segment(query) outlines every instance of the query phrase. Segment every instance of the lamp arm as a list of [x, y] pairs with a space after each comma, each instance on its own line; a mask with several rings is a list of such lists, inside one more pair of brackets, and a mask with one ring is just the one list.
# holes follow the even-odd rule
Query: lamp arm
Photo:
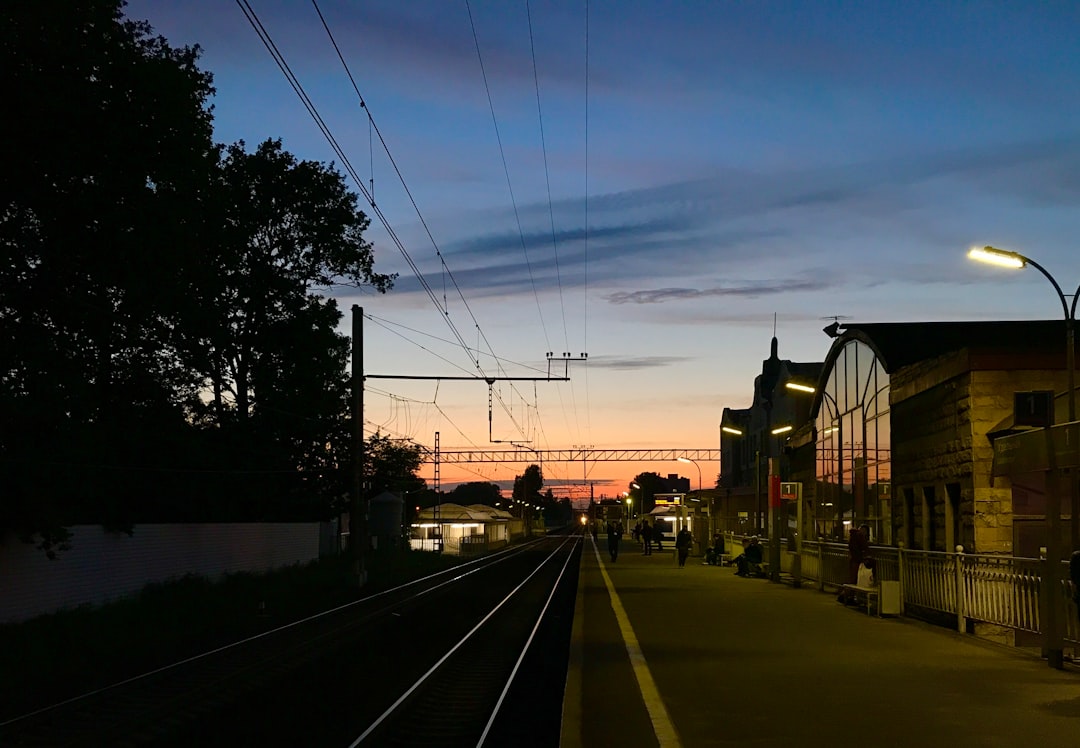
[[[1074, 318], [1071, 313], [1065, 296], [1059, 284], [1048, 271], [1035, 261], [1025, 257], [1023, 259], [1029, 264], [1034, 267], [1044, 275], [1051, 283], [1055, 289], [1058, 295], [1063, 308], [1064, 315], [1066, 322]], [[1073, 312], [1075, 312], [1075, 301], [1076, 297], [1074, 295], [1073, 308]]]
[[1080, 286], [1078, 286], [1072, 298], [1071, 308], [1069, 314], [1069, 318], [1075, 320], [1076, 316], [1077, 301], [1080, 296]]

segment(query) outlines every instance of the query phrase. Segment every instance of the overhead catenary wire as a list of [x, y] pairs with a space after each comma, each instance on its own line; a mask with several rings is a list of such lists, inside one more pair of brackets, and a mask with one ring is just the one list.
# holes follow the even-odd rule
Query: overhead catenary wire
[[358, 188], [363, 194], [372, 210], [434, 304], [442, 313], [444, 319], [463, 349], [467, 351], [468, 347], [456, 326], [439, 304], [438, 300], [423, 274], [410, 255], [389, 221], [377, 205], [347, 156], [316, 107], [291, 69], [270, 35], [247, 0], [236, 0], [237, 4], [304, 106]]
[[[564, 337], [564, 350], [569, 350], [569, 340], [560, 263], [559, 264], [558, 245], [553, 209], [549, 168], [543, 120], [537, 63], [531, 11], [529, 0], [526, 0], [526, 6], [534, 84], [536, 95], [539, 129], [544, 167], [545, 181], [555, 269]], [[571, 429], [565, 401], [562, 396], [562, 392], [558, 391], [560, 406], [568, 433]], [[572, 400], [574, 405], [575, 421], [577, 417], [576, 401]], [[571, 391], [573, 394], [573, 386], [571, 382]], [[577, 431], [580, 433], [580, 424]]]
[[[373, 128], [391, 164], [439, 259], [444, 276], [449, 278], [472, 321], [479, 337], [483, 340], [492, 356], [496, 358], [498, 370], [503, 371], [489, 341], [484, 333], [445, 259], [396, 162], [362, 95], [340, 48], [316, 0], [312, 0], [313, 6], [349, 79], [352, 86], [369, 121], [369, 127]], [[403, 245], [399, 243], [394, 235], [395, 242], [407, 260], [411, 268], [427, 291], [432, 301], [454, 333], [464, 351], [469, 354], [470, 348], [450, 318], [444, 290], [444, 301], [441, 306], [417, 267], [407, 253]], [[360, 185], [373, 209], [388, 229], [388, 224], [375, 204], [373, 199]], [[469, 359], [481, 373], [486, 375], [478, 359]], [[527, 434], [522, 433], [523, 437], [528, 438]]]
[[[238, 5], [298, 97], [356, 185], [364, 195], [376, 216], [414, 273], [436, 308], [440, 311], [458, 342], [473, 361], [472, 352], [448, 314], [445, 304], [441, 305], [430, 286], [414, 262], [387, 218], [375, 203], [373, 193], [366, 188], [349, 159], [295, 75], [247, 0], [237, 0]], [[383, 137], [361, 98], [362, 104], [367, 112], [371, 127], [378, 136], [421, 221], [439, 256], [445, 277], [449, 277], [474, 323], [478, 334], [501, 370], [501, 358], [495, 355], [489, 341], [476, 320], [461, 289], [446, 264], [402, 176], [387, 147]], [[437, 405], [440, 412], [466, 440], [472, 443]], [[484, 374], [481, 364], [476, 360], [475, 365]], [[501, 405], [509, 412], [508, 406], [500, 398]], [[542, 424], [537, 413], [539, 427], [542, 433]]]
[[[585, 95], [584, 110], [585, 114], [584, 141], [585, 145], [584, 154], [584, 179], [585, 183], [584, 196], [584, 254], [583, 271], [584, 275], [583, 284], [584, 288], [583, 301], [584, 306], [582, 319], [583, 333], [583, 347], [588, 351], [588, 289], [589, 229], [589, 93], [590, 71], [589, 61], [590, 43], [589, 25], [590, 17], [588, 0], [585, 0]], [[589, 368], [586, 360], [585, 366], [586, 431], [591, 435], [591, 416], [589, 392]]]
[[[392, 332], [391, 327], [399, 327], [410, 332], [428, 337], [441, 342], [453, 345], [453, 342], [428, 332], [416, 329], [400, 323], [365, 312], [364, 316], [375, 324]], [[484, 351], [477, 349], [471, 352], [491, 357], [496, 360], [541, 373], [547, 373], [546, 370], [528, 364], [503, 357], [495, 356]], [[419, 343], [411, 340], [406, 336], [396, 332], [402, 338], [427, 351], [429, 350]]]
[[496, 139], [518, 232], [542, 329], [548, 349], [552, 347], [545, 322], [526, 241], [521, 223], [520, 214], [514, 193], [508, 165], [495, 111], [493, 101], [470, 2], [465, 0], [471, 30], [493, 124]]

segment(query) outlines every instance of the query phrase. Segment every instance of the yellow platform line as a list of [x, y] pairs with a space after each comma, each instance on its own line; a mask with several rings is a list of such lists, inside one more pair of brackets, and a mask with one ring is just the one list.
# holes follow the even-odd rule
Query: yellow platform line
[[601, 574], [609, 594], [610, 600], [625, 646], [660, 748], [681, 748], [681, 741], [657, 688], [630, 621], [606, 569], [595, 542], [593, 547]]

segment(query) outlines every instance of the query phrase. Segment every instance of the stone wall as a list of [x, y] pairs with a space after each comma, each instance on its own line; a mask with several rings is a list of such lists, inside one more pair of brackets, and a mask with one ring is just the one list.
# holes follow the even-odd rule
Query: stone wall
[[[1012, 497], [1008, 479], [991, 479], [992, 449], [987, 433], [1012, 413], [1014, 391], [1063, 388], [1064, 372], [1023, 370], [973, 370], [967, 351], [959, 351], [903, 368], [890, 374], [892, 420], [894, 501], [915, 501], [914, 512], [897, 508], [898, 538], [913, 538], [913, 547], [952, 551], [958, 543], [968, 552], [989, 553], [1011, 553], [1013, 544]], [[911, 515], [912, 528], [905, 527]]]

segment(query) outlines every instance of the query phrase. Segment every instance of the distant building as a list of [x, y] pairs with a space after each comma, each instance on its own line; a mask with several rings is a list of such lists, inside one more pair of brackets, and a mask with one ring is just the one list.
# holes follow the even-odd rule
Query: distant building
[[524, 521], [503, 510], [480, 504], [465, 506], [452, 503], [441, 503], [436, 521], [434, 506], [420, 510], [417, 522], [412, 525], [411, 548], [418, 550], [434, 550], [441, 532], [443, 552], [450, 554], [464, 554], [495, 549], [507, 545], [511, 540], [524, 535]]
[[[789, 469], [784, 447], [790, 434], [810, 421], [812, 398], [784, 386], [789, 382], [804, 383], [812, 387], [817, 383], [823, 366], [821, 362], [803, 363], [780, 359], [778, 355], [778, 340], [774, 337], [771, 342], [770, 357], [762, 362], [762, 373], [755, 378], [753, 397], [750, 407], [743, 409], [724, 408], [720, 426], [721, 474], [717, 516], [713, 523], [719, 529], [745, 534], [764, 533], [767, 516], [767, 482], [769, 457], [779, 458], [782, 473]], [[790, 431], [773, 435], [772, 430], [790, 426]]]

